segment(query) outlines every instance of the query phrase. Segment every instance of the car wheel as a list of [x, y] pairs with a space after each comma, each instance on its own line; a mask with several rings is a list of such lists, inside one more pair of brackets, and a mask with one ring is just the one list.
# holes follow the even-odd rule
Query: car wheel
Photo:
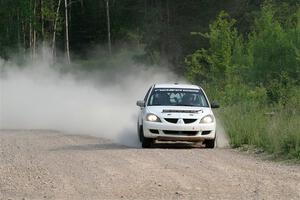
[[153, 139], [151, 138], [145, 138], [144, 136], [142, 143], [142, 147], [145, 148], [150, 148], [153, 143]]
[[142, 144], [142, 148], [150, 148], [154, 141], [152, 138], [148, 138], [144, 137], [142, 125], [139, 130], [139, 138]]
[[142, 135], [141, 137], [142, 129], [142, 125], [141, 127], [138, 123], [137, 126], [137, 132], [139, 139], [140, 142], [142, 142]]
[[211, 149], [215, 147], [215, 139], [211, 139], [213, 140], [205, 140], [204, 144], [205, 142], [205, 148], [210, 148]]

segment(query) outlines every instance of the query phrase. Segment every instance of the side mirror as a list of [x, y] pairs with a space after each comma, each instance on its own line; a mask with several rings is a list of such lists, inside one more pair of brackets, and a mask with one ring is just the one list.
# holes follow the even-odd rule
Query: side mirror
[[140, 107], [145, 107], [145, 103], [144, 100], [140, 100], [136, 102], [136, 105]]
[[211, 108], [219, 108], [220, 106], [218, 103], [214, 102], [211, 103]]

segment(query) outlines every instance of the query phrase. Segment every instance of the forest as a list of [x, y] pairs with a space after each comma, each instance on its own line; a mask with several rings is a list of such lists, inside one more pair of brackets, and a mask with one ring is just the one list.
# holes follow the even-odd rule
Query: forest
[[[200, 85], [207, 91], [210, 98], [218, 101], [222, 107], [217, 112], [230, 139], [231, 146], [247, 149], [254, 148], [270, 154], [275, 158], [300, 160], [300, 0], [190, 0], [184, 1], [172, 0], [0, 0], [0, 57], [5, 60], [17, 55], [22, 59], [27, 56], [34, 60], [42, 47], [47, 46], [51, 51], [54, 63], [62, 62], [67, 66], [76, 67], [75, 63], [84, 63], [84, 70], [90, 71], [121, 64], [125, 57], [138, 64], [142, 64], [150, 67], [154, 65], [173, 71], [192, 83]], [[96, 48], [100, 55], [91, 56]]]

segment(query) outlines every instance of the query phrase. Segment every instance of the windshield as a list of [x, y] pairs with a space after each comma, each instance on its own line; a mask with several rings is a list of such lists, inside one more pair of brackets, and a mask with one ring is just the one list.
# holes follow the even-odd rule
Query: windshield
[[152, 90], [152, 92], [148, 101], [148, 106], [187, 106], [204, 107], [208, 107], [208, 103], [202, 91], [203, 90], [195, 89], [188, 89], [168, 88], [157, 88]]

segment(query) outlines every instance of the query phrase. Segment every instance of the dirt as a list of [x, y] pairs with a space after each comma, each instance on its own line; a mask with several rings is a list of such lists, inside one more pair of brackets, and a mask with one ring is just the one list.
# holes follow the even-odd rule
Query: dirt
[[190, 145], [182, 143], [173, 145], [169, 144], [160, 144], [151, 149], [131, 148], [113, 143], [108, 140], [90, 136], [65, 134], [61, 132], [42, 130], [1, 130], [0, 135], [0, 199], [144, 199], [286, 199], [300, 199], [300, 165], [290, 165], [266, 160], [243, 154], [231, 149], [214, 149], [194, 148]]

